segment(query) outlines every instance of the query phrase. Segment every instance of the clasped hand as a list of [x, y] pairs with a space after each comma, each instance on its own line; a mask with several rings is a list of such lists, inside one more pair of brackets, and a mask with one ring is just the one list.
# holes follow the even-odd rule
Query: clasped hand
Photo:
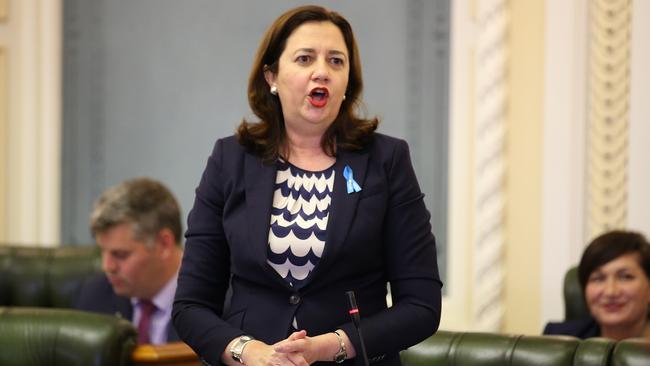
[[[331, 348], [327, 339], [324, 335], [313, 337], [308, 337], [305, 330], [301, 330], [293, 333], [287, 338], [272, 345], [268, 345], [260, 341], [253, 341], [248, 344], [243, 355], [246, 366], [307, 366], [319, 360], [330, 360], [333, 358], [327, 356]], [[336, 350], [330, 353], [334, 354]]]

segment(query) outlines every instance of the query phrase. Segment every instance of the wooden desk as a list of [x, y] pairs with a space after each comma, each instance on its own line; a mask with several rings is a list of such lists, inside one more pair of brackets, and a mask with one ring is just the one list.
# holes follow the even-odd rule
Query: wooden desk
[[135, 366], [142, 366], [146, 365], [151, 366], [201, 366], [201, 361], [191, 348], [186, 344], [182, 342], [175, 342], [162, 345], [138, 345], [135, 349], [132, 355], [132, 359]]

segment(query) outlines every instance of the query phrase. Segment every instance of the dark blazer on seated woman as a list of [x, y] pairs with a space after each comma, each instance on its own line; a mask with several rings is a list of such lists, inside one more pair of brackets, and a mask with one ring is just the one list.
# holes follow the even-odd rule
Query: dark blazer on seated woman
[[563, 322], [552, 322], [547, 324], [543, 332], [544, 335], [568, 335], [583, 339], [600, 336], [600, 328], [595, 319], [591, 318], [571, 320]]
[[[263, 164], [259, 157], [248, 152], [232, 137], [218, 140], [196, 191], [194, 206], [189, 216], [186, 246], [179, 277], [173, 314], [174, 324], [181, 337], [211, 364], [218, 364], [223, 351], [231, 340], [244, 333], [270, 344], [285, 339], [290, 333], [293, 320], [312, 337], [339, 329], [346, 331], [357, 351], [357, 357], [345, 363], [363, 364], [359, 338], [350, 317], [346, 291], [354, 290], [362, 319], [363, 336], [370, 361], [383, 365], [399, 365], [399, 351], [431, 335], [438, 327], [441, 308], [441, 283], [438, 272], [434, 237], [431, 232], [430, 219], [412, 167], [406, 141], [375, 133], [373, 139], [362, 151], [337, 150], [334, 168], [335, 176], [326, 240], [322, 256], [310, 276], [309, 282], [299, 289], [292, 288], [267, 262], [269, 228], [277, 167]], [[346, 165], [353, 171], [353, 179], [363, 188], [360, 192], [347, 193], [344, 172]], [[386, 282], [391, 284], [393, 307], [386, 309]], [[232, 291], [229, 306], [223, 307], [229, 283]]]

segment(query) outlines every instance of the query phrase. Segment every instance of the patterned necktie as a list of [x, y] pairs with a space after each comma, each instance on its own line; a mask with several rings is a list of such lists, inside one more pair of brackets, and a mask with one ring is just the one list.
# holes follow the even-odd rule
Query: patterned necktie
[[141, 314], [140, 319], [138, 325], [138, 344], [144, 344], [151, 343], [150, 335], [151, 321], [151, 316], [157, 309], [154, 303], [147, 299], [141, 299], [138, 304]]

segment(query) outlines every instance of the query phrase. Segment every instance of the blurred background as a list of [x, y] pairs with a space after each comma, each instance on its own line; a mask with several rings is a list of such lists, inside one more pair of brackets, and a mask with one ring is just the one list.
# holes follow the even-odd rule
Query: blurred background
[[[646, 160], [650, 153], [650, 71], [650, 45], [641, 38], [650, 34], [650, 2], [639, 0], [403, 0], [358, 0], [353, 2], [311, 1], [342, 13], [352, 24], [360, 48], [364, 80], [364, 114], [381, 118], [379, 131], [406, 139], [432, 219], [444, 285], [442, 329], [540, 334], [544, 322], [563, 318], [562, 279], [566, 270], [577, 263], [584, 246], [593, 236], [612, 228], [627, 228], [650, 234], [650, 173]], [[93, 245], [87, 226], [93, 201], [104, 189], [129, 177], [149, 176], [163, 181], [176, 193], [185, 216], [191, 207], [194, 191], [215, 140], [231, 134], [243, 118], [253, 119], [246, 98], [246, 84], [252, 59], [264, 31], [279, 14], [303, 1], [135, 0], [0, 0], [0, 245], [32, 246]]]

